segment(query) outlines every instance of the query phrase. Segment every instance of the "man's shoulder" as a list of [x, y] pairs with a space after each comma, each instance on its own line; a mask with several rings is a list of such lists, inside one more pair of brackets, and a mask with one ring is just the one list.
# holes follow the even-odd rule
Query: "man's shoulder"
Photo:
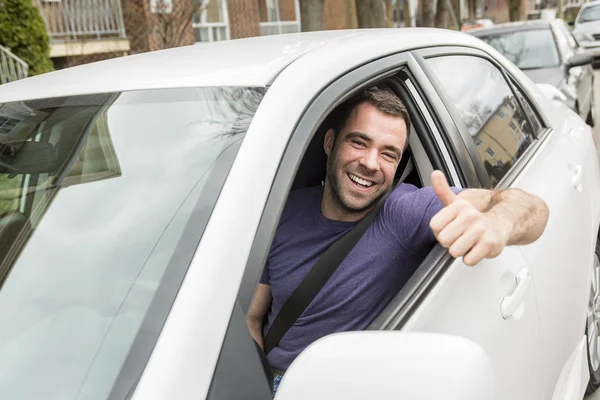
[[414, 185], [406, 183], [401, 183], [393, 190], [388, 199], [388, 200], [393, 202], [398, 201], [422, 201], [427, 199], [431, 199], [435, 194], [432, 187], [424, 187], [420, 188]]

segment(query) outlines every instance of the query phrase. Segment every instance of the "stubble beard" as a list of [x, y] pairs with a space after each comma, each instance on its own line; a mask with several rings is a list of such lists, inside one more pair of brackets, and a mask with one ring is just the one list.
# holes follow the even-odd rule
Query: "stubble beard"
[[335, 157], [331, 157], [327, 160], [326, 171], [327, 177], [331, 187], [333, 199], [342, 210], [350, 214], [354, 214], [363, 212], [371, 208], [385, 193], [385, 191], [375, 196], [366, 202], [366, 204], [355, 205], [348, 199], [344, 196], [342, 186], [340, 179], [343, 179], [343, 176], [339, 177], [336, 173], [339, 170], [341, 175], [345, 174], [338, 163], [334, 161]]

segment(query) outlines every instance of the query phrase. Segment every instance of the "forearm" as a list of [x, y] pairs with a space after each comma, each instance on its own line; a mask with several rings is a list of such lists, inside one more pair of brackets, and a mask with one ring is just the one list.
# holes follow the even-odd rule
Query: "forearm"
[[531, 243], [539, 238], [545, 229], [549, 214], [549, 210], [546, 204], [541, 198], [518, 189], [505, 189], [491, 192], [489, 203], [483, 212], [494, 219], [499, 224], [504, 224], [504, 227], [510, 232], [507, 245], [522, 245]]
[[247, 320], [247, 325], [251, 335], [261, 348], [264, 348], [263, 343], [263, 320], [258, 318], [249, 317]]

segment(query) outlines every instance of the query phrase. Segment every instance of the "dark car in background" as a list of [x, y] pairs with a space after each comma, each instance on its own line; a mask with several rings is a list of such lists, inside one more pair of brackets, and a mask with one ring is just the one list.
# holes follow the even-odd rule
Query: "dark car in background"
[[558, 19], [551, 21], [530, 21], [502, 24], [489, 28], [475, 30], [470, 33], [486, 42], [501, 53], [522, 70], [537, 84], [546, 84], [559, 89], [550, 91], [554, 98], [564, 102], [581, 116], [588, 124], [593, 126], [595, 122], [595, 113], [593, 87], [593, 56], [582, 48], [571, 33], [567, 24], [563, 20]]

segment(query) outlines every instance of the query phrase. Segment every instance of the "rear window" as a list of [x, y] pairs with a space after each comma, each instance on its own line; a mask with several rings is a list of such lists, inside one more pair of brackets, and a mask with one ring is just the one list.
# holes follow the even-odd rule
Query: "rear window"
[[524, 70], [557, 67], [560, 65], [560, 60], [553, 34], [549, 28], [543, 29], [520, 31], [498, 33], [486, 35], [478, 35], [479, 38], [487, 43], [501, 53], [518, 67]]
[[184, 274], [231, 165], [264, 92], [263, 88], [205, 88], [143, 91], [0, 104], [0, 399], [107, 399], [144, 320], [152, 311], [150, 305], [164, 280], [167, 268], [180, 262]]

